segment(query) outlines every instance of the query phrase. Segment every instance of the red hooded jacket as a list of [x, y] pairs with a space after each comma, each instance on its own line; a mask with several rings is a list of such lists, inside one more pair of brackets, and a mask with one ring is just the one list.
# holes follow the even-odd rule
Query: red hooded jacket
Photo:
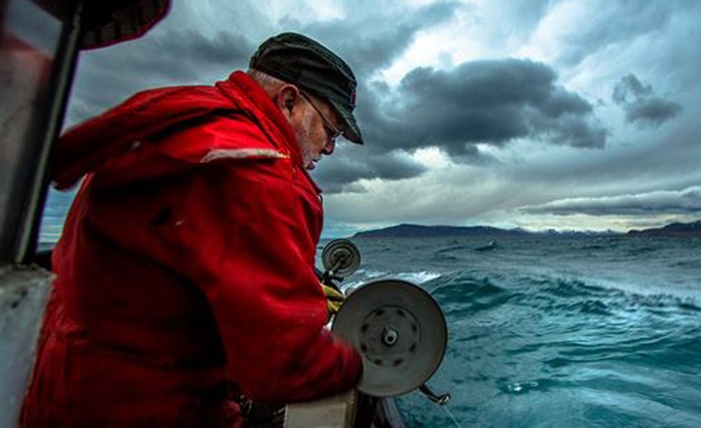
[[260, 402], [283, 403], [313, 399], [350, 389], [358, 380], [363, 366], [357, 353], [324, 328], [328, 320], [325, 297], [314, 272], [315, 251], [322, 227], [320, 192], [305, 170], [292, 128], [264, 91], [244, 73], [237, 72], [213, 87], [179, 87], [146, 91], [63, 135], [59, 145], [53, 177], [58, 188], [67, 188], [88, 172], [68, 215], [61, 238], [53, 253], [53, 266], [57, 276], [45, 316], [33, 378], [25, 400], [21, 421], [23, 428], [64, 427], [226, 427], [242, 423], [236, 407], [226, 400], [234, 390]]

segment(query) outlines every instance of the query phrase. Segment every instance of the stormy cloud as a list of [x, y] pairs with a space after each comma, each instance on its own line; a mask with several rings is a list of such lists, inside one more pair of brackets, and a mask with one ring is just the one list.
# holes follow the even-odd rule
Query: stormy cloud
[[366, 91], [370, 96], [366, 99], [359, 98], [358, 112], [365, 131], [369, 150], [379, 154], [394, 150], [412, 151], [427, 147], [439, 147], [455, 159], [474, 152], [474, 144], [484, 144], [502, 147], [515, 140], [526, 138], [536, 139], [548, 144], [585, 148], [603, 148], [606, 142], [606, 131], [598, 122], [592, 105], [580, 95], [569, 91], [557, 84], [555, 72], [547, 65], [526, 60], [505, 59], [464, 63], [452, 70], [438, 70], [431, 68], [417, 68], [407, 74], [396, 89], [381, 85], [367, 86]]
[[[75, 85], [72, 103], [74, 104], [69, 122], [83, 120], [122, 101], [136, 91], [152, 87], [182, 84], [207, 84], [226, 78], [230, 71], [247, 66], [249, 58], [256, 45], [242, 35], [222, 31], [210, 38], [192, 29], [174, 29], [154, 34], [149, 44], [125, 45], [114, 46], [109, 58], [90, 52], [82, 54], [81, 62], [83, 66]], [[205, 64], [208, 70], [204, 74], [202, 69]]]
[[[211, 84], [237, 69], [245, 69], [256, 46], [268, 36], [287, 30], [307, 34], [334, 50], [352, 66], [359, 81], [356, 114], [367, 144], [362, 146], [339, 142], [333, 155], [325, 158], [312, 173], [326, 193], [327, 226], [339, 231], [379, 222], [405, 221], [467, 223], [494, 221], [526, 227], [588, 227], [580, 222], [583, 215], [597, 227], [625, 228], [627, 219], [661, 221], [654, 211], [667, 212], [664, 220], [699, 215], [696, 209], [701, 149], [698, 140], [701, 56], [693, 41], [701, 38], [701, 3], [672, 0], [663, 2], [584, 0], [515, 2], [495, 0], [410, 1], [378, 0], [369, 7], [359, 7], [356, 1], [321, 2], [272, 0], [264, 7], [252, 1], [201, 0], [174, 4], [168, 17], [141, 39], [81, 55], [66, 122], [67, 126], [96, 114], [145, 88], [184, 84]], [[386, 201], [396, 201], [391, 210]]]
[[326, 171], [316, 176], [329, 194], [346, 190], [349, 184], [361, 179], [381, 178], [387, 180], [403, 179], [418, 176], [426, 170], [415, 162], [407, 162], [408, 156], [398, 156], [397, 153], [413, 153], [417, 150], [432, 147], [439, 148], [456, 163], [492, 163], [494, 159], [483, 159], [477, 145], [504, 147], [517, 140], [532, 139], [544, 145], [567, 146], [579, 149], [602, 149], [605, 145], [608, 133], [598, 120], [592, 104], [584, 98], [558, 84], [556, 72], [545, 64], [527, 60], [504, 59], [463, 63], [452, 70], [440, 70], [424, 67], [413, 69], [395, 88], [377, 81], [364, 85], [359, 92], [357, 115], [367, 143], [363, 152], [348, 150], [323, 162]]
[[522, 208], [523, 212], [531, 214], [543, 214], [566, 215], [585, 214], [595, 216], [627, 215], [666, 214], [701, 214], [701, 187], [696, 186], [679, 191], [655, 191], [646, 193], [621, 195], [593, 198], [572, 198], [555, 201], [542, 205]]
[[547, 17], [541, 23], [541, 34], [537, 35], [547, 38], [554, 37], [559, 39], [554, 54], [558, 62], [570, 67], [580, 64], [593, 54], [620, 44], [628, 44], [637, 37], [658, 33], [666, 29], [671, 25], [676, 9], [674, 2], [642, 2], [634, 0], [609, 1], [605, 0], [591, 0], [586, 8], [583, 3], [571, 1], [551, 2], [551, 8]]
[[[104, 55], [104, 51], [86, 52], [82, 54], [78, 78], [75, 85], [68, 122], [75, 123], [118, 103], [136, 91], [153, 87], [186, 84], [210, 84], [227, 76], [231, 71], [247, 68], [249, 59], [260, 42], [281, 30], [273, 30], [258, 39], [240, 29], [220, 26], [219, 19], [213, 21], [209, 32], [196, 27], [186, 16], [196, 17], [203, 12], [195, 8], [186, 7], [174, 11], [172, 19], [181, 25], [159, 26], [149, 34], [148, 43], [137, 41], [111, 47], [109, 55]], [[388, 65], [407, 49], [417, 32], [449, 20], [463, 6], [457, 2], [443, 2], [424, 6], [414, 10], [399, 6], [392, 17], [373, 14], [345, 20], [319, 21], [304, 24], [289, 18], [283, 18], [281, 24], [286, 31], [297, 31], [314, 37], [340, 54], [352, 66], [361, 84], [379, 69]], [[356, 32], [360, 25], [372, 25], [376, 30], [369, 32]], [[255, 8], [241, 6], [250, 14]], [[217, 14], [211, 12], [204, 15], [211, 19]], [[253, 12], [253, 21], [261, 18]], [[353, 37], [338, 37], [339, 34], [347, 34]]]
[[[461, 9], [465, 9], [465, 5], [455, 1], [447, 1], [427, 5], [412, 9], [402, 6], [386, 14], [364, 13], [355, 9], [359, 8], [355, 2], [351, 2], [346, 6], [354, 12], [346, 19], [314, 23], [300, 27], [302, 32], [317, 37], [340, 54], [352, 67], [360, 82], [367, 80], [377, 71], [388, 66], [410, 46], [418, 32], [443, 24], [450, 20]], [[372, 31], [358, 31], [358, 28], [368, 28]], [[344, 33], [349, 37], [338, 37]]]
[[656, 127], [678, 115], [682, 109], [680, 105], [674, 102], [666, 100], [655, 95], [651, 85], [642, 82], [633, 74], [631, 73], [621, 78], [614, 88], [612, 98], [614, 102], [624, 109], [627, 122], [643, 125], [651, 125]]
[[[414, 177], [419, 175], [426, 171], [425, 167], [401, 151], [395, 151], [375, 156], [369, 157], [348, 154], [344, 156], [335, 156], [323, 159], [323, 167], [313, 171], [313, 175], [323, 189], [325, 193], [351, 192], [356, 193], [364, 191], [364, 187], [355, 182], [362, 179], [371, 179], [396, 180]], [[352, 146], [348, 151], [354, 151]]]
[[403, 79], [396, 90], [383, 98], [388, 101], [379, 108], [376, 104], [361, 113], [367, 104], [359, 106], [371, 150], [382, 152], [399, 149], [410, 151], [425, 147], [439, 147], [451, 156], [460, 156], [471, 152], [471, 146], [478, 144], [503, 146], [517, 139], [534, 138], [549, 144], [586, 148], [603, 148], [606, 141], [606, 131], [598, 122], [592, 105], [582, 97], [557, 84], [555, 72], [547, 65], [526, 60], [505, 59], [501, 60], [476, 61], [465, 63], [451, 70], [438, 70], [431, 68], [416, 68]]

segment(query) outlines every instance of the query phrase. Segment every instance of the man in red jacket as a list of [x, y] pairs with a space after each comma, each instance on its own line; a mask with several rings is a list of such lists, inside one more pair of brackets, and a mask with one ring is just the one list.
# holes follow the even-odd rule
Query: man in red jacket
[[21, 425], [25, 428], [58, 427], [240, 427], [243, 415], [231, 397], [241, 394], [253, 401], [274, 404], [316, 399], [353, 388], [363, 369], [359, 354], [325, 329], [328, 317], [325, 295], [314, 271], [315, 251], [322, 227], [320, 192], [308, 174], [323, 155], [331, 155], [338, 135], [362, 145], [363, 139], [352, 113], [355, 105], [356, 78], [345, 62], [322, 45], [299, 34], [285, 33], [265, 41], [251, 59], [249, 73], [237, 72], [213, 86], [175, 87], [145, 91], [64, 134], [56, 151], [53, 176], [57, 189], [70, 187], [85, 175], [51, 260], [57, 276], [45, 316], [33, 378], [24, 403]]

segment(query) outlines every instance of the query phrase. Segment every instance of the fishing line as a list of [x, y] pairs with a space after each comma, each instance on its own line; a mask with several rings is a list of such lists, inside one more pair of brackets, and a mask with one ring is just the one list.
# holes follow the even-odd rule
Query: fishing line
[[462, 428], [462, 427], [457, 420], [450, 410], [449, 411], [448, 406], [443, 405], [438, 407], [442, 408], [447, 414], [448, 414], [457, 428]]

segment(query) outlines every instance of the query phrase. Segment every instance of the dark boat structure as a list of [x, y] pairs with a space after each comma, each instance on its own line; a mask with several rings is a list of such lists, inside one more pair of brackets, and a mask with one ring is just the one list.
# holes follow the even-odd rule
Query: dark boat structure
[[169, 0], [102, 0], [98, 2], [81, 0], [1, 0], [0, 7], [0, 228], [0, 427], [15, 427], [33, 360], [38, 330], [52, 278], [51, 272], [35, 264], [38, 232], [49, 183], [49, 173], [52, 148], [60, 132], [79, 50], [102, 47], [141, 36], [165, 15], [169, 6]]
[[[12, 427], [16, 424], [33, 361], [37, 336], [52, 278], [46, 255], [37, 254], [39, 226], [48, 189], [52, 150], [61, 129], [78, 55], [81, 49], [103, 48], [119, 42], [140, 37], [164, 17], [170, 6], [170, 0], [0, 0], [0, 125], [2, 142], [0, 149], [0, 427]], [[418, 388], [430, 399], [440, 404], [446, 403], [450, 396], [433, 394], [425, 383], [441, 362], [446, 344], [445, 320], [435, 302], [418, 287], [402, 281], [386, 280], [361, 286], [349, 296], [336, 318], [332, 329], [361, 349], [366, 365], [366, 372], [357, 390], [321, 401], [287, 406], [284, 426], [309, 428], [317, 426], [399, 428], [405, 426], [392, 397]], [[325, 253], [325, 272], [320, 275], [331, 282], [345, 275], [360, 262], [354, 258], [357, 251], [348, 241], [336, 242]]]

